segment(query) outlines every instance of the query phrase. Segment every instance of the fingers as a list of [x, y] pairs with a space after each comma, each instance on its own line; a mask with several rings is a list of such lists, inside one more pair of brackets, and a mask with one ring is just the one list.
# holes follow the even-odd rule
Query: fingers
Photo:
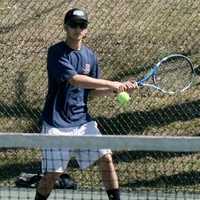
[[116, 81], [112, 81], [110, 85], [110, 90], [111, 88], [114, 93], [119, 93], [125, 91], [126, 87], [123, 83]]
[[115, 93], [119, 93], [125, 91], [129, 93], [130, 93], [134, 90], [138, 88], [138, 85], [136, 81], [129, 81], [131, 80], [124, 82], [118, 82], [116, 81], [112, 82], [111, 87], [114, 92]]
[[115, 86], [116, 86], [115, 90], [117, 93], [125, 91], [127, 86], [123, 83], [121, 82], [115, 82]]
[[113, 90], [115, 93], [119, 93], [125, 91], [129, 93], [130, 92], [131, 92], [137, 88], [138, 88], [137, 82], [129, 81], [125, 81], [127, 82], [113, 82]]
[[127, 81], [123, 83], [124, 85], [124, 91], [128, 92], [132, 92], [134, 90], [138, 88], [138, 85], [136, 81]]

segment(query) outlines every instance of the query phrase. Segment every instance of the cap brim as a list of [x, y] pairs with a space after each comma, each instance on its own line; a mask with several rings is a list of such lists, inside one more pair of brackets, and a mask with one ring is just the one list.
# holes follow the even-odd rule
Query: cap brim
[[88, 23], [88, 20], [84, 18], [82, 18], [75, 16], [77, 17], [73, 17], [68, 21], [79, 22], [84, 22]]

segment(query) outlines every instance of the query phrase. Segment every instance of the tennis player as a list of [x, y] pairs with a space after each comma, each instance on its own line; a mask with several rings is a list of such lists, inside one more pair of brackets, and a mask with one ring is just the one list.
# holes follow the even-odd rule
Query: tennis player
[[[86, 37], [88, 24], [88, 17], [86, 11], [79, 9], [71, 9], [66, 14], [64, 20], [64, 28], [66, 32], [66, 41], [62, 41], [50, 47], [48, 51], [47, 65], [48, 77], [48, 92], [43, 112], [43, 124], [42, 133], [53, 135], [101, 135], [96, 123], [91, 117], [88, 112], [87, 105], [87, 101], [88, 95], [93, 95], [102, 96], [114, 94], [116, 92], [131, 90], [136, 88], [136, 84], [131, 83], [130, 81], [125, 82], [109, 81], [111, 80], [100, 79], [100, 71], [96, 56], [92, 51], [92, 50], [82, 44], [82, 40]], [[43, 151], [42, 166], [42, 170], [44, 174], [38, 185], [36, 193], [35, 200], [46, 200], [48, 197], [54, 186], [56, 179], [66, 170], [68, 162], [72, 156], [75, 156], [81, 169], [85, 169], [91, 165], [96, 161], [99, 165], [102, 178], [104, 184], [108, 195], [109, 200], [120, 200], [120, 195], [117, 175], [114, 167], [110, 150], [106, 149], [94, 152], [82, 151], [74, 151], [67, 149], [46, 149]]]

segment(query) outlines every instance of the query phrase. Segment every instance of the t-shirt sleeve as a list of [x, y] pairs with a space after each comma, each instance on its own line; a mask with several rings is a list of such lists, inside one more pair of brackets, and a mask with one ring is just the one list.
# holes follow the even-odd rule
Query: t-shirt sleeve
[[60, 82], [66, 81], [73, 77], [73, 76], [77, 74], [77, 73], [74, 67], [69, 63], [68, 59], [63, 56], [59, 56], [59, 53], [58, 56], [54, 50], [50, 48], [48, 52], [47, 61], [47, 63], [48, 73], [58, 81], [62, 81]]

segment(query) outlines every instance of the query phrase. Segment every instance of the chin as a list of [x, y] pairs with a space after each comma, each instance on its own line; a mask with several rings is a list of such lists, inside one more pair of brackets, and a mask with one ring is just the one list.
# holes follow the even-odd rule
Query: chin
[[80, 41], [85, 37], [80, 36], [78, 37], [74, 37], [74, 40], [79, 41]]

